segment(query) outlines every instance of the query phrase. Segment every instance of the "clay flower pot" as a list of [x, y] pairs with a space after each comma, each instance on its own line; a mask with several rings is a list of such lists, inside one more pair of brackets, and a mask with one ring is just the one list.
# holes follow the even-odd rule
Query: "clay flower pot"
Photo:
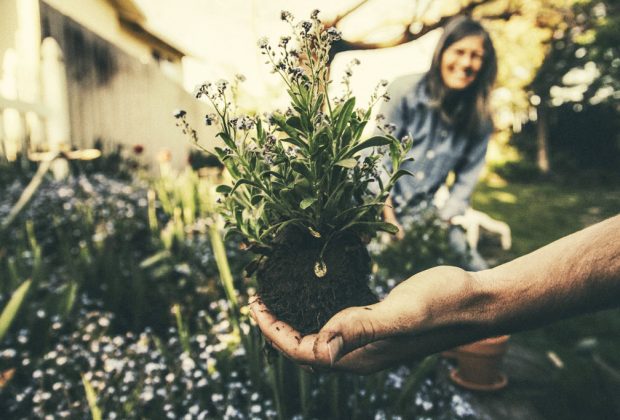
[[455, 383], [467, 389], [479, 391], [492, 391], [504, 388], [508, 384], [507, 376], [501, 370], [502, 361], [507, 349], [509, 336], [506, 335], [498, 337], [490, 338], [479, 341], [458, 347], [454, 351], [457, 362], [457, 368], [451, 371], [450, 376]]

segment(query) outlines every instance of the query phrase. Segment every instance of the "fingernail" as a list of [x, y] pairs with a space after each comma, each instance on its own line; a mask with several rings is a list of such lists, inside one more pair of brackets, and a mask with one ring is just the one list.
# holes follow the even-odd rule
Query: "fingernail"
[[341, 336], [335, 336], [329, 341], [327, 343], [328, 354], [330, 359], [330, 365], [334, 366], [333, 365], [337, 360], [340, 352], [343, 346], [343, 340]]

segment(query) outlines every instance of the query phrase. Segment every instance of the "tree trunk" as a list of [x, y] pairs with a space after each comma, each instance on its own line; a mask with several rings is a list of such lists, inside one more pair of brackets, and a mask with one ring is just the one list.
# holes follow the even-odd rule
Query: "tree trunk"
[[537, 126], [537, 165], [542, 174], [547, 175], [550, 173], [549, 151], [548, 144], [548, 109], [543, 103], [538, 107]]

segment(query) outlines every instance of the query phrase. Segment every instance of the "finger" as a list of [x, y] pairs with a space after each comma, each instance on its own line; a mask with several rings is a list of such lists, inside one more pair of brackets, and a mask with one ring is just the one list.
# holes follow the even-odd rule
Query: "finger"
[[380, 316], [378, 316], [377, 306], [378, 304], [361, 307], [348, 308], [340, 312], [330, 319], [326, 324], [319, 332], [315, 341], [313, 350], [317, 362], [332, 366], [343, 356], [352, 351], [376, 340], [381, 337], [380, 330]]
[[312, 361], [314, 357], [312, 349], [314, 343], [315, 335], [304, 336], [295, 329], [286, 323], [277, 319], [267, 308], [262, 301], [258, 300], [252, 304], [251, 309], [255, 317], [255, 319], [265, 339], [272, 343], [273, 346], [288, 357], [299, 363], [308, 363]]
[[396, 365], [406, 360], [414, 359], [415, 354], [411, 350], [415, 345], [415, 341], [407, 337], [397, 337], [376, 341], [351, 351], [340, 358], [331, 368], [335, 370], [351, 372], [364, 375], [371, 374]]

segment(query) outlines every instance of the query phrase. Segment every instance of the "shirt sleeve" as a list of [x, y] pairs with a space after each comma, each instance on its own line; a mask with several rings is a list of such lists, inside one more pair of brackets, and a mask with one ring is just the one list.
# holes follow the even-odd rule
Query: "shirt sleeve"
[[490, 134], [483, 136], [481, 140], [468, 148], [468, 152], [462, 157], [455, 168], [455, 181], [450, 190], [450, 195], [444, 206], [440, 209], [439, 213], [441, 218], [447, 220], [457, 215], [463, 214], [469, 206], [472, 193], [477, 183], [479, 175], [484, 165]]

